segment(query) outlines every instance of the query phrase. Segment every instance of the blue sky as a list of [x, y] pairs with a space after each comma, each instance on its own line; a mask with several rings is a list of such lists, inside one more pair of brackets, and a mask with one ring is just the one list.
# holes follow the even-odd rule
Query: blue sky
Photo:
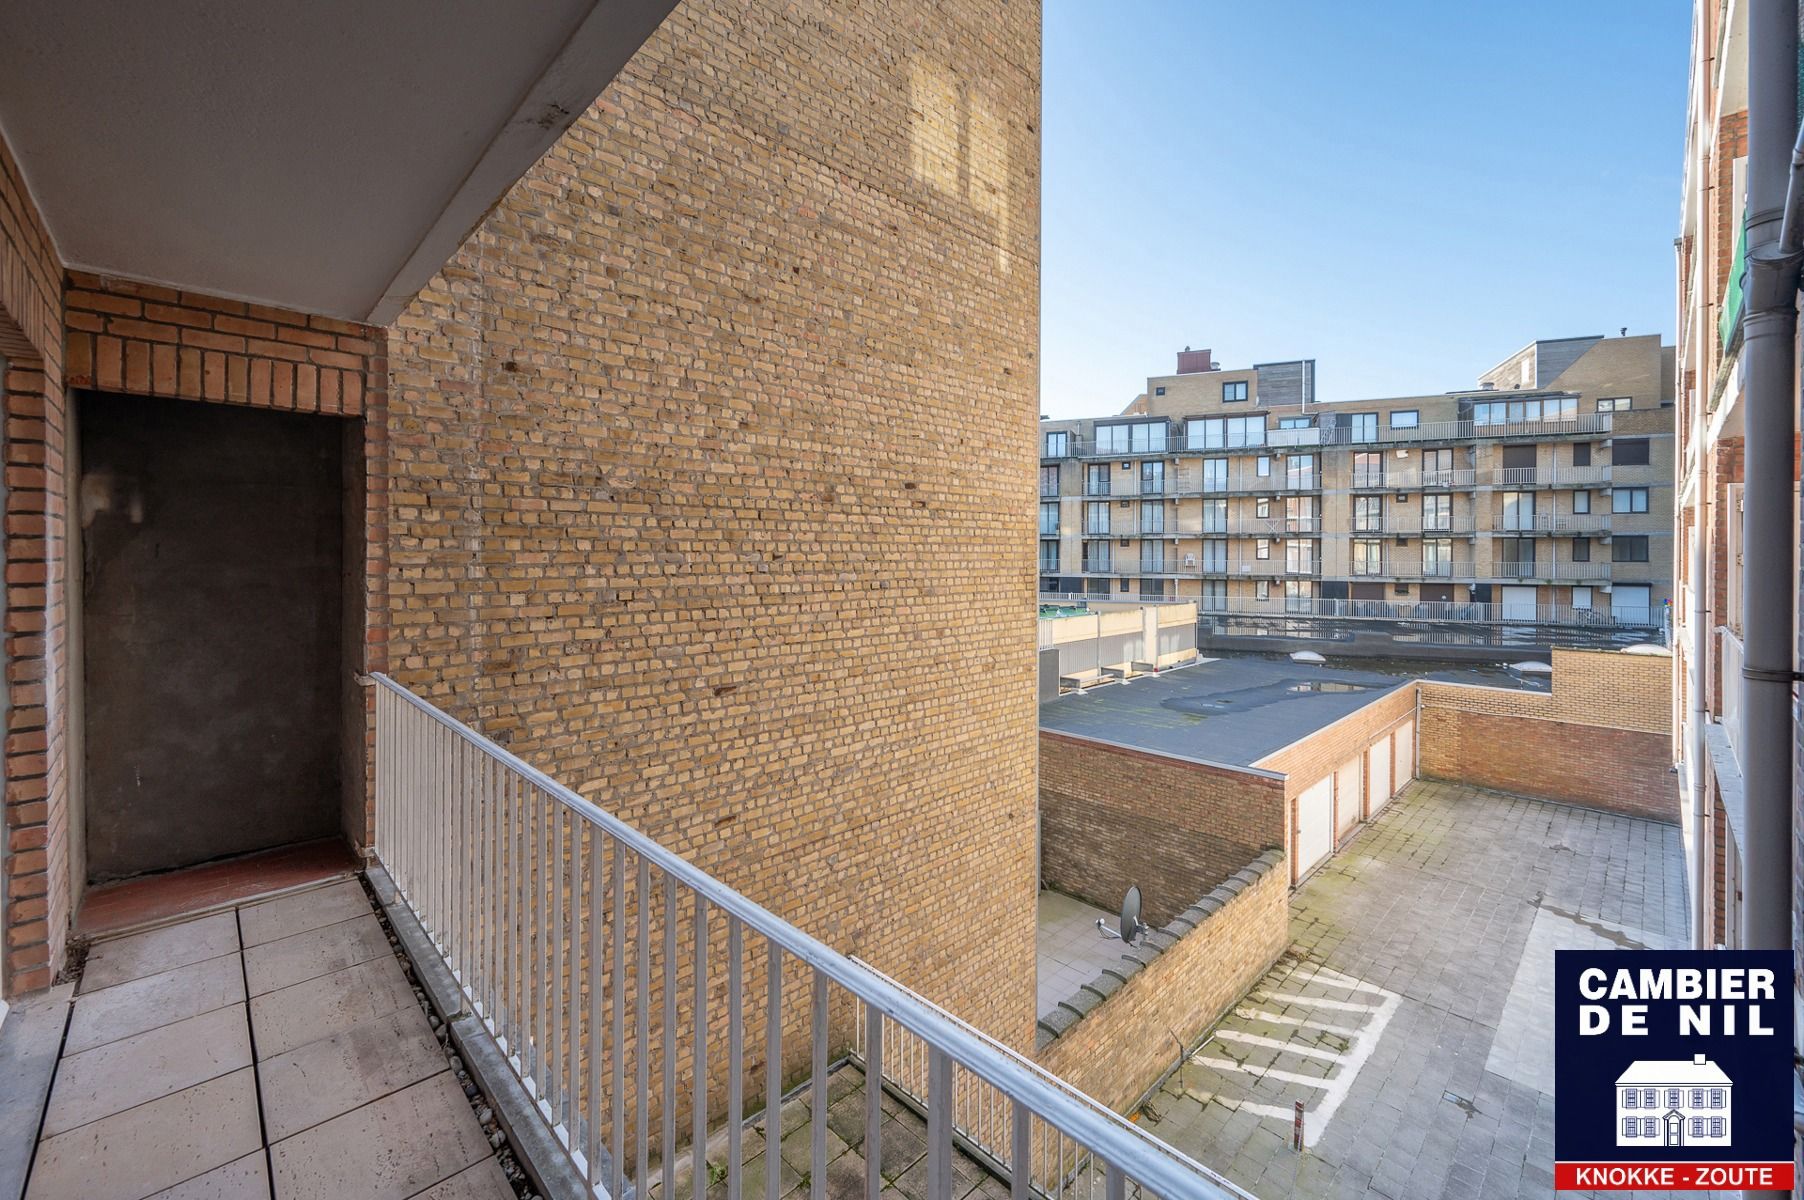
[[1506, 2], [1141, 0], [1119, 5], [1047, 0], [1044, 17], [1042, 411], [1058, 418], [1114, 412], [1140, 391], [1148, 374], [1173, 371], [1178, 348], [1210, 348], [1225, 366], [1313, 356], [1322, 400], [1441, 391], [1471, 385], [1479, 373], [1535, 337], [1656, 332], [1673, 337], [1673, 236], [1677, 230], [1690, 8], [1683, 0], [1510, 0]]

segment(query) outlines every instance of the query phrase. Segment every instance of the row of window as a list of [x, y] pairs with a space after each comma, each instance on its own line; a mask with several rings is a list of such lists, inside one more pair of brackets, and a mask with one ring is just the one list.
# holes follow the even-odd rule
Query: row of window
[[[1138, 518], [1126, 524], [1114, 523], [1108, 502], [1087, 502], [1084, 507], [1083, 530], [1094, 535], [1133, 531], [1160, 535], [1168, 530], [1165, 506], [1144, 503], [1138, 507]], [[1537, 493], [1507, 490], [1501, 494], [1501, 519], [1498, 529], [1507, 532], [1533, 531], [1536, 527]], [[1421, 496], [1420, 530], [1451, 531], [1453, 527], [1453, 496], [1427, 493]], [[1351, 532], [1384, 532], [1384, 500], [1381, 496], [1354, 496]], [[1315, 529], [1318, 516], [1315, 497], [1283, 497], [1283, 515], [1289, 529], [1306, 533]], [[1649, 490], [1644, 488], [1618, 489], [1611, 493], [1611, 511], [1615, 514], [1642, 514], [1648, 512]], [[1200, 533], [1228, 533], [1228, 501], [1224, 498], [1202, 500]], [[1040, 534], [1054, 537], [1060, 533], [1060, 502], [1042, 501], [1040, 508]], [[1588, 515], [1591, 511], [1590, 492], [1571, 492], [1571, 514]], [[1261, 496], [1255, 502], [1255, 518], [1271, 520], [1274, 498]], [[1646, 536], [1617, 534], [1611, 544], [1641, 544], [1645, 556]], [[1392, 504], [1407, 503], [1407, 497], [1396, 497]], [[1618, 561], [1646, 561], [1644, 557]]]
[[[1254, 539], [1254, 559], [1271, 560], [1274, 540], [1283, 544], [1287, 572], [1312, 573], [1315, 569], [1314, 541], [1259, 537]], [[1505, 538], [1497, 542], [1498, 558], [1518, 575], [1528, 574], [1536, 567], [1539, 541], [1527, 538]], [[1427, 537], [1419, 544], [1423, 574], [1450, 576], [1454, 573], [1453, 540]], [[1351, 544], [1351, 572], [1356, 575], [1384, 573], [1384, 541], [1356, 539]], [[1182, 557], [1182, 570], [1225, 570], [1228, 559], [1227, 539], [1203, 539], [1200, 564], [1193, 552]], [[1615, 536], [1611, 542], [1611, 562], [1648, 563], [1649, 538], [1645, 536]], [[1090, 541], [1083, 544], [1084, 571], [1103, 572], [1112, 570], [1112, 550], [1109, 542]], [[1177, 570], [1178, 557], [1167, 554], [1163, 545], [1151, 544], [1141, 547], [1142, 570]], [[1042, 540], [1040, 555], [1041, 570], [1059, 570], [1059, 543], [1055, 540]], [[1570, 562], [1592, 562], [1591, 538], [1573, 538], [1570, 543]], [[1109, 530], [1086, 530], [1087, 534], [1109, 534]], [[1550, 553], [1547, 563], [1557, 562], [1557, 555]], [[1393, 570], [1398, 557], [1392, 554]]]
[[[1622, 1122], [1622, 1136], [1628, 1138], [1654, 1139], [1664, 1137], [1663, 1121], [1650, 1117], [1643, 1118], [1623, 1117]], [[1691, 1117], [1688, 1122], [1691, 1138], [1719, 1138], [1724, 1136], [1726, 1131], [1726, 1120], [1720, 1117]]]
[[[1650, 1087], [1640, 1088], [1630, 1086], [1621, 1088], [1622, 1108], [1659, 1108], [1676, 1109], [1685, 1102], [1685, 1093], [1689, 1092], [1689, 1107], [1695, 1109], [1707, 1107], [1717, 1109], [1725, 1107], [1727, 1099], [1726, 1089], [1719, 1087], [1694, 1087], [1687, 1089], [1672, 1087], [1664, 1089]], [[1663, 1089], [1665, 1098], [1663, 1105], [1660, 1098]]]

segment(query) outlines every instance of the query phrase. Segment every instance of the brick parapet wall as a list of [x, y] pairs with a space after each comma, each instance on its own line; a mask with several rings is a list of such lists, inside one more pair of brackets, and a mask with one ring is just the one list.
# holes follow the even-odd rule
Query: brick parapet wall
[[1667, 821], [1679, 819], [1677, 779], [1670, 769], [1671, 660], [1667, 656], [1555, 649], [1550, 693], [1421, 681], [1421, 772], [1424, 776]]
[[1043, 884], [1110, 910], [1117, 909], [1129, 885], [1141, 887], [1144, 919], [1155, 927], [1168, 921], [1263, 850], [1284, 846], [1284, 781], [1270, 773], [1201, 763], [1044, 730], [1040, 734], [1041, 877]]
[[65, 503], [62, 267], [4, 138], [0, 135], [0, 359], [6, 364], [0, 382], [5, 411], [6, 692], [5, 793], [5, 949], [0, 978], [0, 995], [14, 995], [48, 986], [62, 958], [71, 910], [68, 847], [67, 695], [69, 670], [65, 608]]
[[1416, 706], [1415, 687], [1407, 684], [1348, 715], [1258, 760], [1255, 766], [1285, 774], [1285, 798], [1292, 800], [1339, 767], [1361, 755], [1366, 748], [1413, 716]]
[[1119, 967], [1107, 968], [1041, 1024], [1035, 1057], [1045, 1069], [1120, 1112], [1136, 1102], [1175, 1061], [1174, 1032], [1188, 1043], [1209, 1028], [1246, 993], [1289, 944], [1288, 874], [1280, 851], [1264, 853], [1162, 929], [1149, 933], [1144, 944], [1124, 955]]

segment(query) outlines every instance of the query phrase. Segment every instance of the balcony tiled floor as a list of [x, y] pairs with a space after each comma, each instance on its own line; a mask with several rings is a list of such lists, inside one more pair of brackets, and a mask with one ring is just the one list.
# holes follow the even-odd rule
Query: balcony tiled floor
[[360, 884], [342, 881], [96, 943], [89, 955], [55, 1074], [26, 1196], [30, 1200], [193, 1200], [375, 1198], [386, 1200], [507, 1200], [514, 1195]]

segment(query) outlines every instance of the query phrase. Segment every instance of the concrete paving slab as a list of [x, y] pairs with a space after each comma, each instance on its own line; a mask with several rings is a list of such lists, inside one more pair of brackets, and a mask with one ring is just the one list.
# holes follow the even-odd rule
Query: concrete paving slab
[[71, 1056], [105, 1043], [145, 1032], [150, 1029], [245, 1001], [243, 970], [237, 956], [227, 954], [84, 994], [76, 1000], [63, 1053]]
[[235, 1005], [182, 1020], [66, 1057], [60, 1062], [44, 1120], [43, 1135], [47, 1138], [251, 1065], [251, 1049], [245, 1008]]
[[405, 1200], [462, 1172], [490, 1155], [491, 1149], [453, 1075], [441, 1074], [295, 1135], [270, 1147], [275, 1200], [339, 1200], [352, 1195], [364, 1200]]
[[269, 1200], [269, 1187], [266, 1155], [260, 1150], [152, 1196], [149, 1200]]
[[358, 916], [245, 948], [245, 974], [253, 996], [322, 976], [378, 957], [392, 956], [392, 949], [380, 923], [369, 910]]
[[247, 1068], [138, 1106], [47, 1139], [40, 1144], [26, 1200], [141, 1200], [259, 1150], [261, 1143], [254, 1075]]
[[89, 951], [80, 988], [82, 994], [238, 951], [239, 945], [236, 916], [231, 912], [223, 912], [140, 933], [96, 942]]
[[244, 907], [239, 910], [245, 946], [255, 946], [371, 912], [372, 908], [366, 893], [356, 880], [347, 880]]
[[491, 1157], [439, 1184], [419, 1194], [416, 1200], [514, 1200], [514, 1193], [496, 1160]]
[[250, 1007], [256, 1053], [261, 1060], [283, 1054], [309, 1042], [339, 1034], [371, 1018], [416, 1005], [416, 999], [397, 960], [388, 955], [282, 989], [252, 997]]
[[62, 984], [37, 995], [15, 1000], [0, 1025], [0, 1197], [15, 1198], [22, 1193], [35, 1149], [40, 1118], [50, 1090], [58, 1056], [59, 1043], [67, 1023], [73, 985]]
[[311, 1042], [258, 1064], [267, 1134], [271, 1141], [280, 1141], [313, 1126], [449, 1069], [448, 1058], [431, 1031], [424, 1013], [416, 1005], [361, 1023], [334, 1036]]

